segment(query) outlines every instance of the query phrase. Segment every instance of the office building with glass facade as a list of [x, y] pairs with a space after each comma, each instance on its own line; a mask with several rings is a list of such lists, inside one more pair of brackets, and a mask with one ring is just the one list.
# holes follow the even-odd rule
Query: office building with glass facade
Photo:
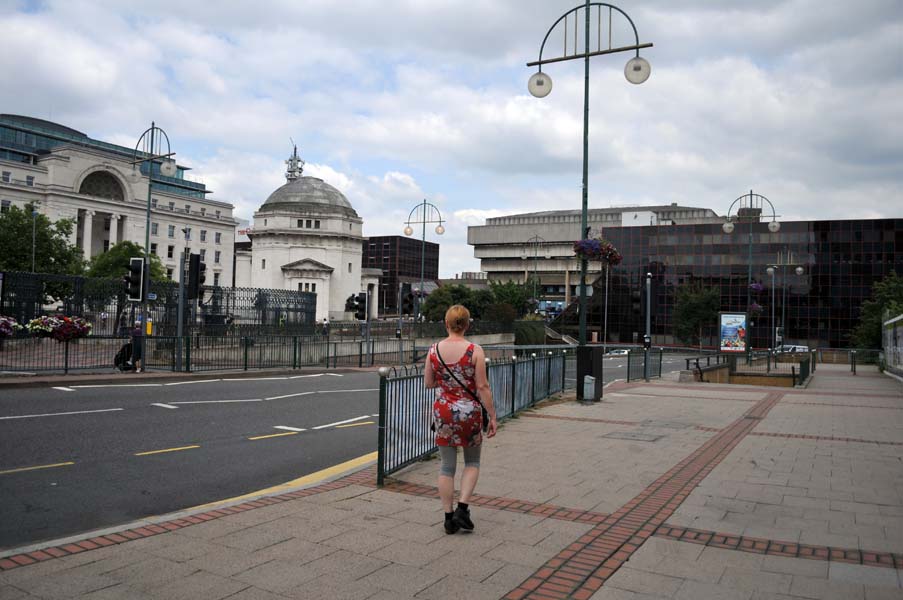
[[426, 295], [437, 288], [439, 257], [439, 244], [398, 235], [372, 236], [363, 241], [362, 267], [382, 269], [383, 275], [380, 281], [377, 309], [380, 315], [397, 315], [399, 287], [404, 284], [410, 284], [413, 292], [419, 289], [421, 277], [421, 259], [423, 255], [423, 269], [424, 291]]
[[[747, 299], [760, 310], [751, 316], [750, 339], [755, 348], [769, 348], [778, 328], [783, 326], [783, 342], [817, 347], [848, 347], [863, 302], [870, 297], [872, 285], [893, 271], [903, 274], [903, 218], [810, 221], [781, 221], [779, 232], [770, 232], [766, 219], [735, 222], [733, 233], [725, 233], [722, 226], [727, 219], [708, 209], [669, 206], [625, 209], [591, 209], [592, 236], [601, 233], [623, 254], [623, 261], [607, 275], [599, 262], [589, 264], [587, 328], [600, 340], [605, 326], [605, 300], [607, 296], [607, 341], [629, 343], [640, 341], [645, 330], [645, 296], [637, 303], [637, 293], [643, 294], [646, 273], [652, 273], [652, 331], [654, 344], [681, 344], [674, 336], [673, 311], [677, 288], [696, 283], [720, 289], [722, 311], [747, 312]], [[528, 282], [535, 272], [542, 308], [563, 307], [554, 327], [573, 335], [577, 330], [576, 298], [580, 267], [571, 247], [580, 236], [580, 211], [553, 211], [488, 219], [485, 226], [471, 227], [468, 238], [490, 279]], [[716, 345], [715, 322], [703, 335], [703, 344]], [[635, 213], [652, 213], [651, 224], [633, 225]], [[527, 241], [539, 231], [544, 239], [539, 249]]]

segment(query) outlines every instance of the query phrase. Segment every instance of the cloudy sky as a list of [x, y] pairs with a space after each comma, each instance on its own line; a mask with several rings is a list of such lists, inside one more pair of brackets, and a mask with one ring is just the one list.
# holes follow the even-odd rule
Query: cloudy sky
[[[247, 218], [284, 179], [284, 164], [294, 139], [306, 164], [305, 173], [320, 177], [343, 191], [363, 218], [365, 235], [400, 234], [409, 211], [424, 198], [439, 206], [448, 223], [441, 241], [441, 275], [480, 269], [466, 240], [466, 227], [493, 215], [581, 206], [583, 63], [577, 60], [547, 66], [555, 86], [548, 98], [534, 99], [525, 89], [543, 37], [558, 17], [579, 3], [574, 0], [355, 0], [343, 4], [328, 0], [157, 0], [141, 3], [123, 0], [0, 0], [0, 112], [30, 115], [75, 127], [93, 137], [132, 147], [152, 119], [167, 131], [178, 159], [215, 192], [213, 198], [235, 204], [237, 217]], [[628, 53], [597, 57], [591, 61], [590, 144], [590, 207], [672, 203], [710, 207], [723, 215], [733, 199], [751, 189], [772, 199], [783, 219], [903, 217], [903, 3], [899, 0], [824, 1], [806, 0], [623, 0], [617, 4], [634, 19], [641, 41], [655, 44], [641, 54], [652, 64], [652, 77], [639, 87], [622, 76]], [[615, 46], [632, 42], [629, 24], [616, 18], [612, 25]], [[562, 28], [550, 35], [547, 57], [562, 54]]]

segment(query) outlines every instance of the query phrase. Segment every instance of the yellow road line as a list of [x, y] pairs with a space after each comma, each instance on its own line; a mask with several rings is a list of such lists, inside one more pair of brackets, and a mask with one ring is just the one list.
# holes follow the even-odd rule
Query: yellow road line
[[252, 437], [246, 438], [249, 440], [256, 440], [272, 438], [293, 435], [297, 435], [299, 432], [285, 432], [283, 433], [271, 434]]
[[239, 496], [185, 509], [191, 511], [205, 509], [229, 504], [233, 504], [245, 499], [278, 494], [302, 487], [317, 484], [329, 478], [365, 465], [377, 459], [377, 451], [362, 456], [296, 479], [288, 482]]
[[22, 472], [66, 466], [73, 465], [76, 463], [72, 462], [62, 462], [64, 463], [59, 463], [19, 468], [7, 470], [0, 471], [0, 475]]
[[201, 446], [197, 445], [192, 445], [190, 446], [180, 447], [165, 449], [135, 453], [134, 456], [143, 456], [164, 453], [179, 451], [198, 448]]
[[365, 425], [375, 424], [375, 422], [373, 421], [368, 421], [364, 422], [355, 423], [351, 424], [341, 425], [336, 426], [336, 428], [344, 428], [360, 426]]

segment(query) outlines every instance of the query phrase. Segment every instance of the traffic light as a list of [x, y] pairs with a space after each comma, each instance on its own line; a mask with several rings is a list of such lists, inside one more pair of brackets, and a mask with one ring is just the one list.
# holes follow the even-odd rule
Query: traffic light
[[345, 308], [345, 312], [354, 312], [355, 310], [356, 299], [356, 295], [353, 294], [346, 299]]
[[411, 315], [414, 310], [414, 297], [413, 293], [409, 292], [403, 296], [402, 303], [402, 314], [407, 315]]
[[640, 290], [633, 290], [631, 293], [631, 310], [634, 315], [642, 315], [642, 305], [641, 303], [642, 295]]
[[189, 274], [187, 292], [187, 298], [192, 299], [202, 297], [200, 288], [204, 285], [206, 277], [206, 264], [200, 260], [200, 254], [191, 254], [189, 258]]
[[367, 292], [361, 292], [356, 295], [355, 300], [355, 318], [358, 320], [367, 320]]
[[145, 294], [144, 269], [145, 262], [143, 258], [134, 258], [133, 256], [130, 260], [128, 273], [123, 280], [126, 287], [127, 297], [129, 301], [142, 302]]

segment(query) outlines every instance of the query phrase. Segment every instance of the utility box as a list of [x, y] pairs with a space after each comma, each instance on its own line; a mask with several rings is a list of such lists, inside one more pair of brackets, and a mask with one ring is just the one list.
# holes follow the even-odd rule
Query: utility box
[[596, 401], [595, 386], [595, 377], [588, 375], [583, 378], [583, 397], [584, 401]]

